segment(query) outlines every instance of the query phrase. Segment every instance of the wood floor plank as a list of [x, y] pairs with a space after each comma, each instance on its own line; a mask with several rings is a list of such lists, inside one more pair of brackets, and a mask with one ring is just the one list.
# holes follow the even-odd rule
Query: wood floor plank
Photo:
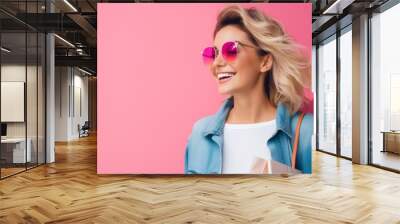
[[247, 175], [215, 176], [193, 176], [185, 177], [178, 175], [96, 175], [96, 135], [76, 141], [56, 144], [56, 163], [42, 166], [0, 181], [0, 223], [180, 223], [400, 223], [400, 175], [373, 167], [353, 164], [349, 161], [318, 152], [313, 152], [313, 174], [292, 176], [288, 177]]

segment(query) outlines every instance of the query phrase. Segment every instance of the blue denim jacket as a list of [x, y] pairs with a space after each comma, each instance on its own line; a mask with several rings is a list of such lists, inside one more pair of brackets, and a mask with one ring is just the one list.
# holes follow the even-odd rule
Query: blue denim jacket
[[[194, 124], [193, 128], [186, 147], [185, 158], [185, 174], [222, 174], [222, 168], [223, 130], [226, 118], [233, 105], [233, 98], [228, 98], [223, 104], [216, 114], [201, 119]], [[287, 165], [291, 167], [292, 146], [299, 113], [295, 113], [292, 117], [284, 104], [280, 103], [277, 105], [276, 119], [277, 132], [270, 138], [266, 142], [271, 152], [272, 159]], [[299, 141], [296, 162], [296, 168], [304, 173], [311, 173], [312, 169], [312, 153], [311, 138], [313, 131], [313, 118], [312, 114], [306, 114], [303, 119], [300, 131]]]

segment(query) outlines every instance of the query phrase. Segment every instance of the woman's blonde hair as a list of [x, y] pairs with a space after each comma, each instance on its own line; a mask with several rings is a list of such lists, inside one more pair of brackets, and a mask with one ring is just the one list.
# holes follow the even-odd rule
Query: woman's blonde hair
[[273, 64], [271, 69], [266, 76], [264, 83], [265, 94], [274, 106], [277, 106], [279, 102], [283, 103], [289, 110], [290, 114], [298, 111], [303, 104], [304, 86], [304, 70], [309, 67], [309, 62], [300, 50], [300, 46], [296, 45], [289, 35], [287, 35], [279, 23], [271, 17], [267, 16], [260, 11], [254, 8], [245, 9], [239, 6], [228, 6], [219, 13], [216, 26], [214, 32], [214, 38], [218, 31], [224, 27], [230, 25], [238, 26], [242, 30], [247, 33], [249, 38], [256, 46], [260, 47], [259, 55], [265, 55], [266, 51], [270, 53], [273, 59]]

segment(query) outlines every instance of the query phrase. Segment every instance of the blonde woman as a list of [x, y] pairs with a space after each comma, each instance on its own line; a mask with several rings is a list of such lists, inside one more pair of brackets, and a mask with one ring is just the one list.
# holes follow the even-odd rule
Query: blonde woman
[[303, 73], [309, 66], [308, 62], [279, 24], [273, 19], [254, 8], [247, 9], [237, 6], [229, 6], [220, 12], [214, 32], [214, 42], [212, 47], [207, 47], [202, 51], [203, 60], [208, 66], [218, 85], [218, 90], [220, 94], [229, 96], [215, 114], [201, 119], [195, 123], [186, 148], [185, 159], [185, 173], [216, 174], [234, 174], [251, 173], [256, 158], [267, 160], [273, 160], [288, 166], [292, 166], [304, 173], [311, 173], [311, 139], [313, 124], [312, 115], [308, 114], [304, 116], [300, 127], [297, 148], [297, 154], [292, 158], [295, 134], [303, 101], [304, 82], [305, 78]]

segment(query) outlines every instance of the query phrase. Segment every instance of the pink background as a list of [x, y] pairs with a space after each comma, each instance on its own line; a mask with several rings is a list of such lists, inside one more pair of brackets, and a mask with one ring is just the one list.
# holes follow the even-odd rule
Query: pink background
[[[204, 116], [215, 113], [224, 98], [218, 94], [216, 84], [207, 68], [203, 65], [200, 53], [204, 47], [212, 45], [212, 34], [218, 12], [228, 4], [155, 4], [149, 3], [121, 4], [99, 3], [98, 8], [98, 136], [97, 171], [101, 174], [178, 174], [184, 171], [184, 153], [187, 140], [194, 122]], [[244, 7], [255, 6], [279, 21], [290, 35], [300, 44], [306, 47], [307, 54], [311, 56], [311, 4], [286, 4], [244, 3]]]

